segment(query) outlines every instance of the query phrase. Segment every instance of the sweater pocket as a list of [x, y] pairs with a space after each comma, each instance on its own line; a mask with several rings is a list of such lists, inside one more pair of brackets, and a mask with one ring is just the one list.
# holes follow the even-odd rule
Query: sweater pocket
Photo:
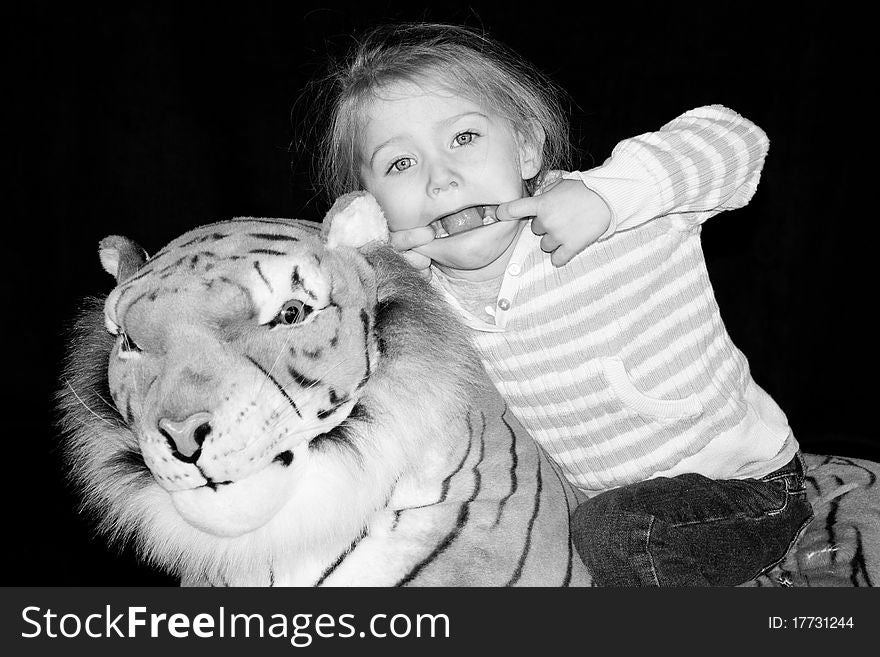
[[661, 399], [648, 396], [637, 388], [633, 383], [621, 359], [612, 357], [606, 357], [600, 359], [605, 377], [614, 393], [624, 406], [642, 416], [665, 423], [673, 422], [678, 420], [697, 416], [703, 412], [703, 407], [701, 402], [695, 394], [682, 399]]

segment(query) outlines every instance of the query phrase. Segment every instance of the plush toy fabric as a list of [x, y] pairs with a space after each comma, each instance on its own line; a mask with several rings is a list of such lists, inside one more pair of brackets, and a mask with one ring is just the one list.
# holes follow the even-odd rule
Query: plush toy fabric
[[131, 541], [143, 558], [191, 585], [340, 585], [557, 586], [589, 584], [589, 578], [570, 542], [568, 518], [577, 494], [509, 412], [488, 379], [462, 327], [433, 289], [386, 244], [388, 231], [377, 204], [369, 195], [344, 196], [331, 210], [323, 227], [304, 221], [240, 219], [190, 230], [146, 261], [141, 247], [118, 235], [101, 241], [101, 261], [118, 283], [103, 303], [84, 315], [70, 347], [61, 401], [71, 473], [102, 533], [112, 541]]
[[749, 584], [757, 586], [874, 586], [880, 583], [880, 488], [878, 484], [879, 464], [861, 459], [807, 454], [805, 458], [807, 467], [806, 480], [808, 497], [813, 507], [815, 516], [781, 565]]
[[[321, 225], [300, 221], [243, 218], [190, 230], [150, 258], [133, 241], [114, 235], [100, 242], [101, 263], [118, 281], [108, 297], [84, 313], [71, 340], [60, 400], [70, 472], [100, 530], [112, 543], [130, 540], [142, 557], [190, 585], [589, 585], [589, 575], [570, 545], [568, 515], [581, 497], [513, 417], [489, 381], [464, 329], [437, 293], [388, 246], [388, 230], [378, 204], [364, 192], [341, 197]], [[880, 465], [862, 460], [807, 455], [809, 494], [817, 514], [784, 563], [751, 585], [872, 586], [880, 577]]]

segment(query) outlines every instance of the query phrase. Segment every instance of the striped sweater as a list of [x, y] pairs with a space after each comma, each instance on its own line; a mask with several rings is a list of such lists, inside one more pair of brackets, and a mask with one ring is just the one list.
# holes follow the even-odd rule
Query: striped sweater
[[474, 330], [474, 338], [490, 376], [520, 421], [563, 468], [571, 482], [589, 494], [653, 477], [695, 472], [714, 478], [757, 477], [777, 469], [793, 457], [798, 445], [781, 410], [750, 376], [747, 360], [732, 342], [722, 322], [707, 273], [700, 242], [701, 223], [716, 213], [745, 205], [754, 194], [768, 147], [767, 137], [757, 126], [727, 108], [712, 105], [687, 112], [659, 130], [618, 143], [608, 161], [594, 170], [565, 174], [566, 178], [579, 179], [605, 200], [613, 216], [607, 232], [564, 267], [555, 268], [539, 246], [540, 239], [526, 228], [521, 230], [493, 305], [481, 318], [467, 311], [459, 299], [468, 291], [434, 267], [434, 281]]

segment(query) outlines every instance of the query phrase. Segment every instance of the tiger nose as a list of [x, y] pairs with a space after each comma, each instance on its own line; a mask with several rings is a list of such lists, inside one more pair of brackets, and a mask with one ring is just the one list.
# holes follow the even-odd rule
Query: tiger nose
[[174, 455], [179, 459], [188, 462], [195, 462], [199, 457], [202, 445], [205, 439], [211, 431], [211, 414], [207, 412], [198, 412], [181, 421], [165, 418], [160, 419], [158, 424], [160, 431], [165, 437], [174, 451]]

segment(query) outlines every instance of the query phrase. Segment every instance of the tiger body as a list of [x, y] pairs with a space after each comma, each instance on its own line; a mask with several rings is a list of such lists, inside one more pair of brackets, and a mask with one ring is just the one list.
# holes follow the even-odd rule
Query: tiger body
[[131, 249], [116, 255], [123, 275], [99, 312], [85, 313], [71, 348], [61, 398], [71, 471], [102, 532], [115, 541], [132, 541], [143, 558], [190, 585], [343, 585], [546, 586], [590, 584], [588, 573], [570, 543], [568, 517], [580, 497], [511, 414], [490, 383], [462, 327], [427, 283], [387, 246], [328, 248], [314, 223], [287, 220], [241, 219], [200, 227], [183, 235], [142, 264]]
[[873, 587], [880, 583], [880, 464], [869, 460], [832, 455], [804, 454], [805, 484], [808, 498], [813, 508], [814, 518], [778, 567], [746, 584], [750, 586], [849, 587]]

